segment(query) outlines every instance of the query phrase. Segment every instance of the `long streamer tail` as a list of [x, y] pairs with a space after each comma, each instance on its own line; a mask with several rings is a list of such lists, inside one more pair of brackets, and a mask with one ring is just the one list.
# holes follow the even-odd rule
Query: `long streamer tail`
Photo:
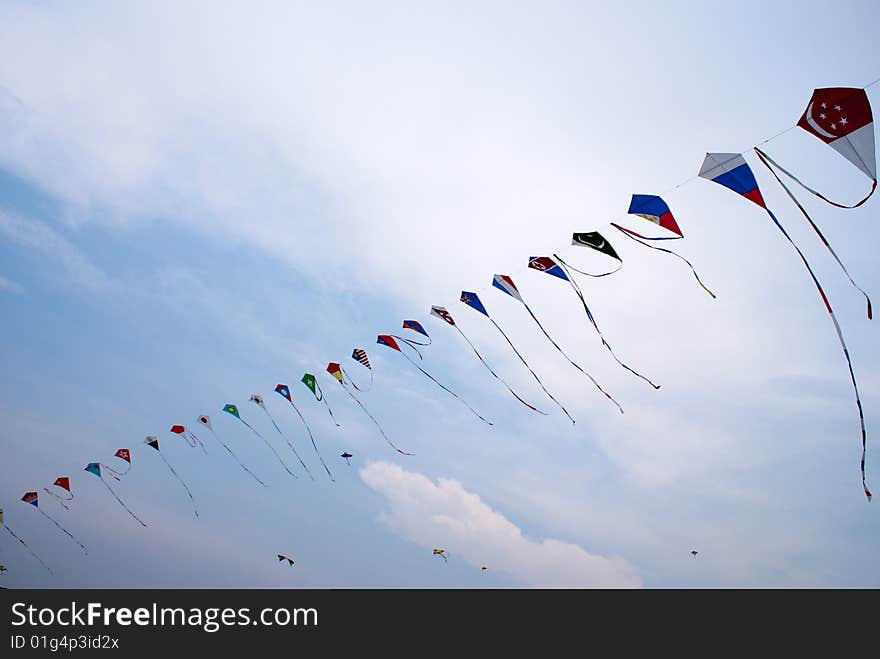
[[65, 534], [73, 541], [81, 547], [86, 554], [88, 554], [87, 548], [71, 533], [53, 518], [44, 511], [38, 507], [37, 508], [42, 515], [48, 519], [59, 529]]
[[[854, 287], [865, 297], [867, 304], [867, 318], [872, 320], [872, 304], [869, 296], [854, 280], [826, 238], [799, 201], [785, 184], [771, 165], [771, 163], [781, 171], [810, 191], [825, 199], [820, 195], [803, 184], [796, 178], [780, 166], [761, 150], [754, 148], [758, 157], [771, 173], [803, 215]], [[849, 207], [829, 202], [841, 208], [855, 208], [868, 199], [868, 196], [855, 206]]]
[[338, 427], [342, 426], [337, 422], [333, 413], [320, 386], [316, 383], [317, 392], [316, 396], [317, 400], [323, 402], [330, 416], [334, 423]]
[[510, 387], [510, 385], [498, 375], [484, 359], [473, 344], [456, 324], [454, 327], [469, 345], [482, 364], [483, 364], [496, 379], [500, 381], [515, 398], [529, 409], [543, 415], [547, 415], [547, 413], [540, 410], [526, 401]]
[[798, 254], [811, 277], [832, 320], [847, 363], [858, 410], [861, 431], [862, 449], [860, 465], [861, 469], [861, 477], [863, 489], [869, 502], [872, 496], [866, 484], [865, 466], [866, 448], [866, 430], [863, 410], [851, 359], [841, 328], [834, 314], [833, 310], [819, 281], [803, 253], [773, 213], [765, 207], [766, 211], [778, 228]]
[[606, 340], [593, 315], [588, 306], [584, 295], [581, 290], [568, 271], [570, 267], [555, 253], [554, 258], [558, 261], [568, 277], [568, 281], [580, 300], [585, 310], [587, 316], [597, 333], [602, 343], [607, 349], [616, 362], [625, 369], [649, 384], [655, 389], [659, 389], [661, 386], [656, 384], [648, 378], [630, 367], [619, 359], [610, 345]]
[[560, 402], [549, 392], [540, 379], [501, 328], [491, 317], [488, 318], [505, 339], [510, 346], [538, 383], [547, 396], [560, 408], [573, 424], [576, 424], [574, 419]]
[[69, 508], [65, 502], [65, 501], [69, 501], [74, 497], [67, 498], [63, 498], [59, 495], [48, 488], [44, 486], [43, 490], [48, 494], [54, 498], [64, 509], [69, 511]]
[[622, 407], [609, 393], [605, 391], [597, 381], [577, 363], [572, 360], [548, 333], [527, 304], [522, 303], [531, 317], [536, 323], [550, 343], [565, 357], [568, 362], [588, 378], [596, 387], [603, 394], [612, 402], [616, 405], [621, 413], [625, 412]]
[[278, 433], [285, 441], [289, 447], [298, 459], [311, 480], [314, 481], [314, 477], [290, 441], [282, 431], [269, 412], [264, 409], [264, 410]]
[[137, 521], [146, 528], [147, 524], [141, 520], [138, 516], [133, 513], [117, 494], [102, 477], [101, 480], [114, 497], [125, 510]]
[[159, 452], [161, 458], [173, 475], [174, 475], [184, 488], [190, 499], [193, 506], [195, 516], [199, 518], [199, 515], [195, 499], [186, 483], [167, 460], [163, 454]]
[[294, 403], [290, 401], [293, 408], [296, 412], [306, 429], [316, 454], [330, 479], [335, 482], [331, 472], [319, 452], [311, 429], [301, 412]]
[[367, 409], [359, 399], [347, 389], [345, 389], [346, 393], [354, 400], [374, 423], [382, 436], [386, 441], [394, 450], [403, 455], [413, 456], [414, 454], [402, 450], [395, 445], [387, 436], [379, 423]]
[[3, 524], [4, 528], [37, 560], [49, 573], [54, 575], [54, 573], [51, 569], [29, 546], [11, 529], [5, 524]]
[[621, 232], [626, 236], [638, 243], [646, 247], [673, 255], [687, 264], [690, 268], [700, 286], [715, 300], [716, 295], [703, 283], [691, 262], [679, 254], [671, 250], [652, 245], [643, 241], [652, 239], [625, 228], [613, 222], [609, 223]]
[[260, 484], [266, 488], [266, 484], [259, 478], [242, 462], [225, 442], [223, 442], [212, 430], [212, 434], [215, 438], [227, 451], [246, 472], [250, 475]]
[[422, 368], [413, 360], [407, 355], [401, 351], [401, 352], [407, 360], [427, 377], [441, 388], [449, 393], [463, 404], [476, 416], [481, 420], [492, 427], [493, 423], [482, 416], [467, 403], [463, 398], [441, 383], [428, 372]]
[[207, 451], [205, 446], [203, 442], [201, 441], [199, 437], [190, 431], [187, 431], [192, 437], [199, 445], [202, 449], [205, 454], [207, 455]]
[[[868, 195], [853, 205], [845, 205], [831, 200], [804, 183], [797, 177], [774, 161], [771, 157], [759, 149], [755, 148], [756, 152], [763, 162], [765, 158], [788, 177], [796, 182], [806, 190], [827, 203], [838, 208], [845, 209], [853, 209], [861, 206], [875, 193], [877, 186], [877, 178], [873, 179], [872, 187]], [[765, 166], [768, 163], [764, 162]]]

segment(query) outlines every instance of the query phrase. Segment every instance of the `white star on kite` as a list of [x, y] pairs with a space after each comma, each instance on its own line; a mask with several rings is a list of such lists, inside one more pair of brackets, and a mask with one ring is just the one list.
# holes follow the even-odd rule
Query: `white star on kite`
[[820, 119], [826, 119], [826, 114], [824, 113], [820, 113]]
[[834, 108], [835, 110], [840, 111], [842, 109], [840, 105], [835, 105]]
[[834, 130], [836, 130], [836, 126], [837, 127], [835, 123], [832, 123], [831, 125], [831, 129]]
[[841, 117], [840, 122], [842, 125], [846, 125], [848, 123], [846, 118]]
[[823, 102], [821, 105], [822, 108], [825, 109], [827, 108], [827, 103]]

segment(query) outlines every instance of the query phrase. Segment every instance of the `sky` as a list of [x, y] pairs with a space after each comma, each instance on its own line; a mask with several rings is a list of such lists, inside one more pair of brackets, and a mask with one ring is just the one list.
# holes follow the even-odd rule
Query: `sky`
[[[880, 587], [880, 517], [860, 491], [860, 434], [848, 373], [832, 325], [796, 255], [760, 208], [696, 175], [707, 151], [746, 152], [767, 201], [814, 265], [841, 322], [854, 363], [868, 426], [867, 482], [880, 490], [873, 440], [880, 425], [880, 350], [862, 298], [749, 148], [771, 138], [764, 150], [834, 199], [858, 201], [871, 181], [819, 140], [794, 127], [815, 87], [864, 86], [880, 77], [876, 2], [862, 2], [822, 3], [476, 3], [76, 3], [0, 1], [0, 330], [4, 361], [0, 386], [0, 499], [5, 521], [52, 569], [51, 575], [4, 530], [0, 548], [3, 587], [521, 588], [526, 587]], [[657, 391], [619, 367], [604, 350], [570, 287], [526, 267], [529, 256], [559, 254], [575, 267], [596, 270], [609, 265], [571, 244], [571, 232], [594, 230], [611, 240], [625, 264], [613, 277], [578, 279], [605, 336], [623, 360], [662, 385]], [[799, 196], [862, 288], [880, 291], [874, 198], [857, 210], [837, 210], [804, 193]], [[718, 299], [707, 296], [682, 262], [624, 239], [608, 222], [650, 233], [649, 224], [625, 214], [632, 193], [664, 195], [686, 237], [672, 247], [689, 259]], [[494, 423], [490, 427], [374, 337], [401, 331], [403, 319], [419, 319], [433, 339], [419, 364]], [[323, 369], [338, 361], [361, 383], [367, 373], [349, 357], [354, 347], [368, 350], [375, 386], [359, 397], [406, 456], [393, 452], [364, 413]], [[519, 303], [490, 286], [495, 273], [510, 275], [551, 336], [623, 405], [623, 415], [549, 344]], [[564, 418], [486, 319], [457, 301], [461, 290], [474, 291], [576, 423]], [[110, 486], [147, 525], [141, 528], [83, 466], [95, 460], [111, 464], [118, 447], [132, 450], [132, 471]], [[428, 312], [442, 304], [501, 377], [548, 416], [531, 413], [492, 378], [456, 332]], [[336, 481], [326, 478], [295, 412], [272, 388], [287, 383]], [[69, 475], [75, 498], [66, 512], [42, 491], [61, 475]], [[220, 408], [228, 402], [276, 449], [299, 478], [289, 477], [259, 438]], [[143, 438], [150, 433], [192, 491], [200, 512], [196, 519], [185, 491]], [[38, 489], [41, 508], [84, 542], [88, 555], [20, 497]], [[303, 372], [315, 373], [340, 427], [300, 382]], [[205, 443], [207, 454], [167, 431], [184, 423]], [[222, 449], [222, 440], [267, 484], [261, 487]], [[259, 392], [284, 438], [248, 396]], [[217, 436], [196, 427], [199, 414], [210, 414]], [[315, 479], [305, 472], [285, 442], [293, 442]], [[866, 90], [876, 104], [880, 84]]]

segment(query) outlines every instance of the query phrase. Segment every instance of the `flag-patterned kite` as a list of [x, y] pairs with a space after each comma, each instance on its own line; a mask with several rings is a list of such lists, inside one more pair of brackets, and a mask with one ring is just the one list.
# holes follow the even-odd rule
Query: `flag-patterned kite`
[[750, 200], [764, 210], [797, 253], [816, 287], [833, 323], [848, 366], [857, 406], [861, 430], [862, 447], [861, 464], [861, 475], [863, 491], [870, 502], [871, 494], [866, 484], [865, 469], [866, 433], [864, 415], [851, 358], [840, 326], [821, 284], [803, 253], [771, 210], [767, 207], [751, 169], [741, 154], [735, 153], [708, 153], [699, 172], [700, 177], [726, 187]]
[[331, 418], [336, 426], [340, 428], [340, 424], [336, 421], [328, 402], [321, 388], [314, 375], [310, 373], [305, 373], [302, 378], [301, 381], [311, 392], [319, 402], [323, 402]]
[[628, 213], [641, 217], [657, 224], [674, 235], [670, 236], [650, 237], [643, 235], [612, 222], [611, 225], [636, 242], [646, 247], [676, 256], [690, 267], [696, 279], [700, 285], [713, 299], [717, 296], [703, 283], [690, 261], [674, 251], [652, 245], [642, 241], [657, 241], [682, 239], [683, 235], [666, 202], [658, 196], [651, 195], [633, 194]]
[[69, 478], [67, 477], [57, 477], [53, 483], [52, 486], [67, 492], [67, 496], [61, 495], [45, 486], [43, 490], [57, 501], [65, 510], [70, 510], [66, 503], [74, 499], [74, 496], [71, 490]]
[[[618, 265], [615, 269], [601, 273], [588, 273], [569, 266], [569, 269], [584, 275], [597, 278], [608, 276], [617, 272], [622, 268], [623, 263], [621, 258], [611, 244], [599, 232], [583, 232], [572, 234], [572, 245], [587, 247], [612, 258], [618, 261]], [[548, 274], [561, 275], [555, 272], [549, 272]]]
[[369, 386], [364, 387], [358, 386], [354, 379], [346, 373], [349, 381], [356, 391], [367, 392], [372, 388], [374, 382], [373, 375], [373, 371], [367, 354], [365, 350], [358, 348], [353, 350], [351, 357], [356, 361], [368, 369], [370, 379]]

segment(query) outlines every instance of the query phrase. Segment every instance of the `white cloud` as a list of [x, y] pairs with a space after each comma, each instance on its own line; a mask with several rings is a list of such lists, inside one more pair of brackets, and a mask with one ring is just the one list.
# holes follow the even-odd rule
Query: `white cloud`
[[538, 587], [634, 587], [642, 585], [636, 570], [621, 558], [592, 555], [579, 545], [551, 538], [536, 540], [524, 535], [521, 529], [485, 503], [478, 495], [468, 491], [456, 480], [441, 478], [435, 483], [422, 474], [411, 472], [386, 462], [375, 462], [360, 470], [361, 478], [370, 487], [387, 498], [391, 511], [382, 514], [381, 519], [406, 538], [426, 548], [443, 547], [452, 555], [460, 556], [477, 568], [486, 563], [493, 569], [507, 573], [519, 584]]

